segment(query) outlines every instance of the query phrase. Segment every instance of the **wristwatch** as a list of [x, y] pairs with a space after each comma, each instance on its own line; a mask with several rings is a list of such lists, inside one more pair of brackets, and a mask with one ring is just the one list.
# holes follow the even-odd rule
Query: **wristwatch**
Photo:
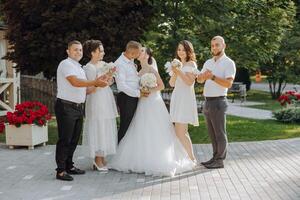
[[214, 74], [211, 79], [212, 80], [214, 81], [216, 77]]

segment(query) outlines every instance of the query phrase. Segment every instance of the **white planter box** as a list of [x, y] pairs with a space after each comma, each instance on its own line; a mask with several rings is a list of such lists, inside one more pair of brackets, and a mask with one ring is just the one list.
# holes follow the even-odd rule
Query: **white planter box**
[[15, 145], [16, 146], [28, 146], [28, 149], [34, 149], [34, 145], [41, 144], [45, 145], [48, 140], [48, 125], [42, 127], [32, 124], [31, 125], [27, 124], [21, 125], [21, 127], [17, 127], [13, 125], [6, 124], [5, 126], [6, 138], [6, 144], [10, 147], [8, 148], [13, 149]]

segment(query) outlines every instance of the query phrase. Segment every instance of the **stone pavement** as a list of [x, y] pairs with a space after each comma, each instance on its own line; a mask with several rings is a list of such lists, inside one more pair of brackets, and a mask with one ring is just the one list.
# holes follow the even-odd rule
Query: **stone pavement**
[[[113, 171], [102, 173], [90, 170], [90, 160], [83, 156], [81, 146], [76, 152], [75, 160], [78, 166], [88, 171], [85, 175], [75, 176], [74, 182], [63, 182], [55, 179], [55, 169], [54, 156], [55, 146], [38, 147], [34, 150], [28, 150], [24, 148], [9, 150], [4, 144], [0, 145], [0, 200], [97, 200], [112, 199], [119, 200], [132, 199], [155, 200], [159, 199], [166, 200], [188, 200], [193, 199], [210, 200], [249, 199], [254, 200], [258, 199], [267, 200], [300, 200], [300, 138], [295, 139], [259, 142], [245, 142], [229, 144], [228, 158], [224, 169], [210, 170], [200, 166], [193, 171], [184, 173], [173, 178], [162, 177], [151, 177], [133, 173], [129, 174]], [[194, 149], [199, 161], [208, 160], [211, 154], [211, 144], [195, 144]]]
[[[258, 83], [252, 82], [251, 87], [252, 90], [259, 90], [269, 92], [269, 87], [268, 83]], [[287, 84], [284, 90], [285, 91], [291, 90], [295, 90], [295, 89], [299, 91], [300, 93], [300, 85], [298, 84]]]
[[251, 105], [257, 105], [262, 104], [264, 103], [247, 101], [241, 103], [239, 100], [237, 100], [233, 103], [232, 104], [230, 100], [228, 100], [228, 108], [226, 113], [230, 115], [255, 119], [273, 119], [272, 112], [273, 111], [260, 109], [255, 108], [245, 107]]

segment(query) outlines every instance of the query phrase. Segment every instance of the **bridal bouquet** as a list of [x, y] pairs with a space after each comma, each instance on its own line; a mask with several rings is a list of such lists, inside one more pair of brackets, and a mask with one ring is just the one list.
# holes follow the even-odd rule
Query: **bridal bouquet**
[[141, 76], [140, 84], [141, 86], [142, 91], [149, 92], [151, 88], [153, 88], [157, 86], [157, 81], [156, 76], [152, 73], [145, 73], [145, 74]]
[[176, 59], [175, 59], [171, 62], [169, 62], [169, 61], [165, 63], [165, 66], [164, 64], [166, 72], [169, 73], [170, 77], [173, 73], [172, 70], [172, 67], [175, 67], [179, 69], [182, 67], [182, 64], [180, 60]]
[[112, 62], [108, 63], [104, 62], [101, 62], [102, 66], [101, 67], [101, 71], [103, 74], [107, 74], [114, 77], [116, 76], [116, 67], [114, 63]]

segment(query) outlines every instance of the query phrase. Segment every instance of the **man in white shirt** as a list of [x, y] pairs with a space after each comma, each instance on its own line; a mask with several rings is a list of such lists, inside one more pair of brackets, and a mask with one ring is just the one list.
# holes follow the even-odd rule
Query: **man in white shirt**
[[147, 96], [147, 94], [142, 93], [140, 90], [138, 73], [137, 68], [134, 62], [134, 59], [138, 58], [141, 52], [142, 45], [135, 41], [131, 41], [127, 43], [125, 52], [123, 52], [119, 58], [115, 62], [117, 69], [116, 83], [119, 92], [117, 96], [117, 104], [119, 108], [120, 114], [120, 126], [118, 132], [118, 142], [120, 142], [125, 135], [134, 115], [135, 111], [137, 107], [138, 99], [142, 96]]
[[69, 174], [83, 174], [86, 172], [77, 168], [73, 164], [73, 155], [79, 140], [82, 128], [84, 109], [84, 104], [86, 97], [87, 90], [86, 88], [91, 86], [100, 87], [104, 87], [108, 85], [105, 75], [94, 80], [88, 81], [86, 78], [85, 73], [80, 64], [79, 61], [82, 57], [82, 44], [78, 41], [69, 41], [67, 52], [68, 58], [61, 61], [57, 69], [57, 99], [55, 105], [55, 112], [58, 130], [58, 139], [56, 147], [56, 156], [57, 170], [56, 179], [67, 181], [72, 181], [73, 177]]
[[208, 132], [212, 142], [213, 152], [213, 156], [209, 161], [201, 163], [207, 168], [223, 168], [224, 166], [223, 160], [226, 158], [228, 140], [226, 130], [226, 117], [225, 113], [227, 108], [227, 100], [226, 98], [228, 89], [232, 86], [236, 71], [235, 63], [230, 58], [226, 56], [225, 51], [226, 45], [223, 37], [219, 36], [215, 36], [211, 41], [211, 50], [213, 57], [205, 62], [203, 67], [200, 73], [197, 77], [197, 81], [201, 83], [205, 81], [204, 90], [205, 103], [204, 105], [203, 112], [205, 116]]

